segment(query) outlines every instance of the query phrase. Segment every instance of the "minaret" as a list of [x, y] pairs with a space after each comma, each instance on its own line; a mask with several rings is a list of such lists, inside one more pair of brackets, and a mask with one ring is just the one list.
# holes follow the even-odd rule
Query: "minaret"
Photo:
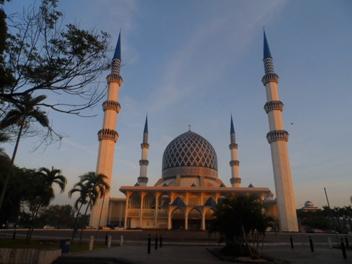
[[141, 186], [146, 186], [148, 181], [147, 174], [147, 168], [149, 163], [148, 158], [148, 151], [149, 147], [148, 140], [148, 119], [146, 115], [145, 125], [144, 128], [143, 137], [143, 141], [141, 145], [141, 160], [139, 161], [140, 167], [140, 177], [139, 175], [137, 184]]
[[239, 169], [238, 150], [238, 146], [236, 142], [235, 131], [232, 116], [231, 117], [230, 137], [230, 144], [229, 146], [231, 154], [231, 159], [229, 163], [231, 167], [231, 178], [230, 180], [232, 187], [240, 187], [241, 181], [241, 179], [239, 175]]
[[[108, 184], [111, 186], [113, 163], [114, 159], [115, 145], [119, 137], [119, 133], [115, 130], [117, 121], [117, 114], [120, 112], [119, 95], [123, 80], [120, 74], [121, 58], [121, 33], [119, 35], [114, 55], [111, 65], [111, 72], [107, 77], [108, 90], [107, 93], [107, 99], [102, 105], [104, 113], [103, 128], [98, 133], [99, 146], [96, 173], [106, 175]], [[90, 226], [95, 227], [104, 226], [108, 224], [108, 212], [110, 196], [110, 193], [106, 193], [104, 198], [98, 199], [94, 207], [92, 208], [90, 216]]]
[[278, 76], [274, 71], [273, 61], [266, 36], [264, 31], [264, 56], [263, 60], [264, 64], [265, 74], [262, 79], [262, 81], [266, 89], [266, 93], [267, 101], [264, 108], [268, 116], [270, 130], [267, 134], [267, 139], [270, 145], [271, 149], [272, 160], [276, 193], [276, 197], [279, 214], [280, 226], [281, 231], [291, 231], [298, 232], [296, 209], [295, 195], [291, 170], [288, 154], [288, 140], [289, 134], [284, 128], [284, 123], [282, 115], [283, 107], [283, 103], [280, 101], [278, 89]]

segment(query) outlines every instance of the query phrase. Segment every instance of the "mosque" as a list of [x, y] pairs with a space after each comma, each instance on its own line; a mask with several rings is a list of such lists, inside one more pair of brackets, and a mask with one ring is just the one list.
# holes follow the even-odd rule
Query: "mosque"
[[[275, 200], [271, 191], [267, 187], [241, 186], [241, 178], [239, 172], [238, 148], [232, 116], [230, 122], [230, 134], [229, 141], [231, 176], [230, 185], [225, 185], [219, 177], [218, 172], [217, 155], [212, 145], [199, 134], [190, 130], [176, 137], [166, 146], [162, 159], [162, 177], [153, 185], [148, 185], [147, 169], [149, 164], [148, 157], [149, 144], [148, 137], [148, 120], [146, 117], [141, 146], [140, 174], [134, 186], [121, 186], [120, 190], [126, 198], [112, 198], [109, 192], [95, 204], [91, 211], [90, 226], [96, 227], [110, 225], [122, 226], [126, 229], [160, 229], [207, 230], [209, 225], [214, 218], [214, 211], [218, 202], [225, 197], [231, 196], [255, 194], [265, 205], [266, 213], [278, 219], [281, 231], [298, 231], [295, 197], [293, 182], [288, 154], [288, 133], [285, 129], [282, 115], [283, 109], [283, 104], [280, 100], [278, 90], [278, 75], [274, 72], [273, 61], [266, 36], [264, 31], [264, 56], [263, 60], [265, 73], [261, 81], [266, 88], [267, 101], [264, 106], [269, 122], [269, 131], [266, 137], [271, 149], [276, 195]], [[121, 56], [121, 36], [119, 36], [111, 66], [111, 72], [107, 77], [108, 88], [107, 99], [103, 104], [104, 117], [103, 128], [98, 132], [99, 146], [96, 172], [107, 176], [111, 185], [115, 146], [119, 136], [116, 130], [117, 124], [117, 117], [120, 111], [119, 96], [123, 80], [120, 74]]]

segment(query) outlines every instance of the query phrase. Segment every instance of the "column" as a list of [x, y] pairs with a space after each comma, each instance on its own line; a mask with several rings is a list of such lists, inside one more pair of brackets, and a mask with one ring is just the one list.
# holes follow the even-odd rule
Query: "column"
[[154, 217], [154, 225], [156, 229], [158, 225], [158, 213], [159, 201], [160, 193], [156, 192], [155, 195], [155, 207], [154, 214], [155, 212]]
[[206, 220], [205, 222], [206, 218], [205, 220], [206, 214], [206, 212], [207, 208], [203, 207], [202, 212], [202, 224], [201, 228], [204, 232], [206, 229], [206, 224], [205, 226]]
[[129, 201], [131, 194], [132, 193], [128, 192], [126, 194], [125, 210], [124, 228], [127, 229], [128, 227], [128, 213]]
[[143, 214], [144, 198], [146, 193], [145, 192], [141, 192], [140, 197], [141, 197], [140, 202], [141, 200], [140, 207], [140, 228], [143, 228]]

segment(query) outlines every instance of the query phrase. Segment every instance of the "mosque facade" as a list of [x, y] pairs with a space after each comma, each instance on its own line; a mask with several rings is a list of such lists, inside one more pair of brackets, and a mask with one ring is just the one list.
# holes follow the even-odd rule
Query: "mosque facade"
[[[164, 229], [207, 230], [214, 217], [214, 213], [218, 202], [225, 197], [240, 195], [256, 195], [265, 205], [266, 213], [279, 219], [281, 231], [298, 231], [296, 212], [295, 197], [287, 147], [288, 139], [288, 132], [284, 130], [282, 113], [284, 104], [279, 100], [278, 87], [278, 76], [274, 71], [273, 63], [267, 39], [264, 32], [264, 66], [265, 74], [262, 79], [267, 95], [267, 101], [264, 108], [268, 115], [269, 127], [267, 138], [271, 148], [276, 194], [275, 200], [271, 191], [267, 187], [242, 186], [239, 170], [238, 147], [233, 121], [231, 116], [229, 141], [230, 159], [229, 164], [231, 171], [230, 185], [224, 184], [218, 174], [217, 155], [212, 145], [203, 137], [199, 134], [190, 130], [176, 137], [166, 146], [162, 159], [162, 174], [160, 179], [153, 185], [148, 184], [148, 162], [149, 140], [148, 121], [146, 117], [141, 146], [140, 172], [135, 186], [121, 186], [120, 190], [126, 198], [112, 198], [108, 192], [99, 200], [92, 209], [90, 219], [90, 226], [96, 227], [109, 225], [122, 226], [127, 229], [139, 228], [144, 229]], [[119, 138], [116, 130], [117, 118], [121, 108], [118, 100], [122, 79], [120, 74], [121, 56], [121, 40], [119, 36], [111, 67], [111, 73], [107, 76], [108, 88], [107, 99], [103, 104], [104, 115], [103, 128], [98, 132], [99, 146], [97, 168], [97, 173], [106, 175], [110, 185], [111, 183], [115, 144]]]

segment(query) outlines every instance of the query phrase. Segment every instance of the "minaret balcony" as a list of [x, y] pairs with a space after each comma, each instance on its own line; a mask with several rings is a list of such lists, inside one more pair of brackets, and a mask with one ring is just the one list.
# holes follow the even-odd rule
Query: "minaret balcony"
[[231, 160], [229, 163], [231, 167], [235, 166], [239, 166], [240, 163], [239, 160]]
[[99, 141], [104, 140], [111, 140], [115, 142], [118, 140], [119, 136], [118, 132], [114, 130], [110, 129], [100, 129], [98, 133], [98, 137]]
[[139, 163], [140, 166], [148, 166], [149, 162], [148, 160], [140, 160]]
[[231, 150], [234, 149], [238, 149], [238, 145], [235, 143], [231, 143], [229, 146], [230, 151]]
[[279, 77], [276, 73], [269, 73], [265, 74], [262, 78], [262, 83], [265, 85], [270, 82], [273, 82], [278, 83]]
[[122, 77], [118, 74], [112, 74], [114, 73], [110, 74], [106, 77], [107, 79], [107, 81], [108, 83], [113, 82], [118, 82], [119, 84], [120, 85], [121, 85], [123, 81]]
[[141, 146], [142, 149], [149, 149], [149, 144], [147, 143], [142, 143]]
[[109, 110], [113, 110], [118, 113], [119, 113], [121, 109], [121, 105], [117, 102], [112, 100], [109, 100], [105, 101], [102, 105], [104, 111]]
[[236, 183], [240, 184], [241, 182], [241, 178], [231, 178], [230, 181], [231, 184], [236, 184]]
[[283, 130], [274, 130], [267, 133], [267, 139], [269, 143], [270, 144], [277, 141], [283, 141], [288, 142], [289, 133], [287, 131]]
[[270, 101], [268, 102], [264, 105], [264, 111], [265, 109], [266, 113], [268, 113], [274, 110], [278, 110], [282, 112], [283, 110], [283, 108], [284, 104], [280, 101]]
[[148, 178], [143, 176], [139, 176], [141, 177], [137, 177], [139, 178], [137, 179], [139, 184], [147, 184], [148, 182]]

